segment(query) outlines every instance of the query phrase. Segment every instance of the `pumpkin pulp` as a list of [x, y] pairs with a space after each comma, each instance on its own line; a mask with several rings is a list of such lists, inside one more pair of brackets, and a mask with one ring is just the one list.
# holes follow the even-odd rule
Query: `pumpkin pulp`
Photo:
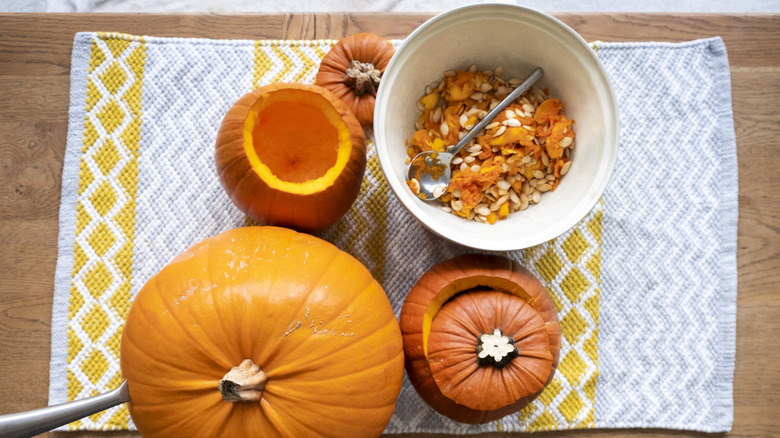
[[341, 119], [341, 114], [323, 97], [305, 90], [286, 89], [274, 91], [262, 96], [249, 111], [244, 126], [244, 148], [253, 169], [270, 187], [291, 193], [304, 195], [319, 192], [331, 186], [338, 177], [348, 162], [352, 146], [349, 129]]

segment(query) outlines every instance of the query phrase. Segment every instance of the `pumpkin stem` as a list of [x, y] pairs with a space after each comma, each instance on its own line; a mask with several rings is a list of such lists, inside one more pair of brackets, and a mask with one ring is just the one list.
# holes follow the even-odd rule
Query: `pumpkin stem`
[[225, 401], [232, 402], [257, 402], [261, 400], [263, 390], [267, 381], [267, 376], [258, 365], [254, 364], [251, 359], [246, 359], [237, 366], [232, 368], [222, 379], [219, 383], [218, 389]]
[[346, 71], [344, 82], [352, 88], [357, 96], [361, 96], [365, 93], [375, 94], [379, 85], [381, 74], [380, 70], [376, 69], [372, 63], [363, 63], [357, 60], [352, 60], [349, 67]]
[[483, 334], [478, 337], [479, 341], [476, 349], [478, 366], [486, 366], [491, 365], [497, 368], [502, 368], [508, 364], [519, 355], [519, 351], [514, 344], [514, 340], [508, 336], [504, 336], [500, 328], [496, 328], [492, 334]]

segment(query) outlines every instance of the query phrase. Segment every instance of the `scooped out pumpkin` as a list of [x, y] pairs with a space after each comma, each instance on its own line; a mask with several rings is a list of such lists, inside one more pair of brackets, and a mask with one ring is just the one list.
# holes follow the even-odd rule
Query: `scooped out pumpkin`
[[553, 378], [560, 356], [561, 330], [553, 302], [543, 285], [527, 270], [515, 261], [496, 255], [469, 254], [450, 259], [431, 268], [418, 280], [409, 293], [402, 309], [400, 321], [403, 335], [407, 375], [421, 398], [441, 414], [460, 422], [476, 424], [491, 421], [520, 410], [536, 398]]
[[355, 117], [344, 103], [329, 91], [315, 85], [291, 83], [276, 83], [258, 88], [239, 99], [227, 112], [219, 129], [216, 141], [216, 165], [221, 183], [236, 206], [246, 214], [262, 224], [282, 226], [302, 231], [313, 231], [329, 227], [345, 214], [357, 198], [366, 166], [365, 134]]
[[385, 292], [360, 262], [327, 242], [309, 235], [277, 227], [248, 227], [229, 231], [205, 240], [181, 254], [144, 285], [131, 306], [121, 341], [121, 368], [130, 392], [129, 408], [133, 421], [144, 437], [348, 437], [379, 436], [392, 416], [404, 372], [400, 329]]

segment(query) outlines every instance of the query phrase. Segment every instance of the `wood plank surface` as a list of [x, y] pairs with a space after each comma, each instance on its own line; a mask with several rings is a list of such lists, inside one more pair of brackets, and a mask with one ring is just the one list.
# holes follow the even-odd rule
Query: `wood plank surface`
[[[0, 14], [0, 241], [0, 415], [46, 406], [48, 397], [52, 295], [57, 249], [59, 203], [68, 114], [70, 58], [74, 33], [81, 31], [109, 31], [145, 35], [241, 39], [301, 39], [338, 38], [360, 31], [372, 31], [388, 38], [403, 38], [432, 15], [403, 13], [367, 14], [332, 13], [328, 14], [182, 14], [172, 15], [108, 14]], [[776, 435], [780, 429], [780, 294], [775, 291], [780, 274], [780, 147], [775, 143], [780, 136], [780, 15], [628, 14], [553, 14], [590, 41], [680, 41], [719, 36], [725, 41], [731, 68], [734, 119], [737, 135], [739, 184], [737, 357], [734, 381], [734, 425], [729, 437], [760, 437]], [[698, 433], [661, 430], [599, 430], [576, 432], [578, 436], [638, 437], [643, 436], [710, 436]], [[65, 434], [50, 433], [46, 436], [89, 437], [123, 437], [138, 436], [129, 432], [106, 433], [82, 432]], [[518, 436], [522, 434], [483, 434], [492, 437]], [[563, 436], [566, 432], [551, 432], [546, 437]], [[441, 435], [395, 435], [400, 436], [445, 436]]]

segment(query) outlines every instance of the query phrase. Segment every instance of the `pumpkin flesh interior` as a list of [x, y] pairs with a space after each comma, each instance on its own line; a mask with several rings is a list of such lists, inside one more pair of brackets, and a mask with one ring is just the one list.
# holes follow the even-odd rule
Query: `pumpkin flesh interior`
[[281, 89], [261, 95], [248, 112], [244, 126], [244, 146], [246, 154], [254, 170], [267, 185], [278, 190], [301, 195], [316, 193], [324, 190], [332, 185], [347, 165], [352, 147], [349, 129], [342, 119], [340, 114], [326, 98], [315, 92], [297, 89]]
[[487, 287], [517, 296], [527, 301], [529, 305], [534, 306], [534, 300], [524, 289], [517, 284], [505, 278], [493, 277], [483, 275], [457, 279], [450, 283], [436, 294], [435, 298], [431, 300], [424, 314], [422, 334], [423, 351], [426, 358], [428, 357], [428, 341], [432, 320], [445, 303], [459, 293], [466, 291], [483, 287]]

